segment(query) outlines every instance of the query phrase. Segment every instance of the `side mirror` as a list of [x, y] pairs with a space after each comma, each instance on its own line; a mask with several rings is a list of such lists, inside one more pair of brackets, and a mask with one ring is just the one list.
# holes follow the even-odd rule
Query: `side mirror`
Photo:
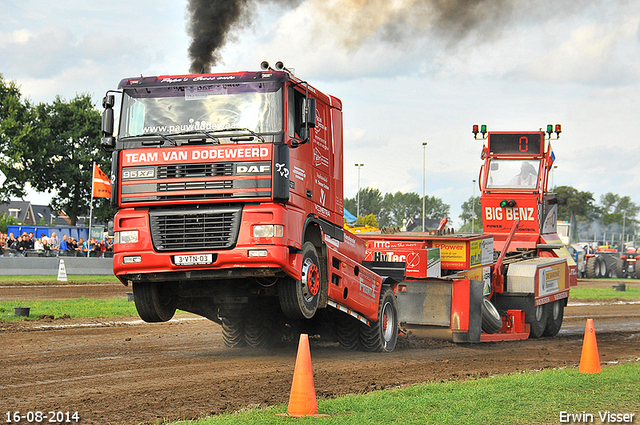
[[308, 142], [310, 134], [309, 129], [315, 127], [316, 123], [316, 99], [309, 98], [305, 98], [302, 102], [301, 107], [301, 115], [302, 119], [300, 133], [301, 139], [304, 140], [304, 143]]
[[108, 95], [103, 98], [103, 105], [104, 109], [102, 117], [102, 130], [101, 147], [105, 150], [111, 150], [115, 148], [115, 138], [113, 137], [114, 125], [114, 114], [113, 107], [115, 103], [115, 96], [111, 95]]

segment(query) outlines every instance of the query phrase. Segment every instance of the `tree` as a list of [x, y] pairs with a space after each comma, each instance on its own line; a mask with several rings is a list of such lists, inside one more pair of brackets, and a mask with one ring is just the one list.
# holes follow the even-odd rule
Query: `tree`
[[[21, 134], [15, 132], [7, 136], [8, 144], [3, 144], [2, 154], [13, 161], [10, 166], [5, 165], [7, 180], [10, 184], [3, 189], [3, 196], [25, 196], [24, 186], [28, 182], [36, 191], [45, 192], [57, 191], [50, 204], [51, 209], [64, 211], [70, 219], [72, 226], [76, 224], [78, 216], [88, 213], [91, 196], [92, 178], [92, 164], [94, 160], [104, 172], [110, 174], [110, 157], [99, 148], [101, 133], [101, 115], [94, 107], [88, 95], [79, 95], [69, 102], [64, 101], [58, 95], [52, 104], [40, 104], [33, 108], [26, 104], [23, 122], [27, 122], [27, 130]], [[108, 203], [100, 199], [97, 203], [96, 217], [112, 216]]]
[[[481, 233], [483, 228], [483, 224], [481, 211], [480, 196], [473, 197], [473, 196], [466, 201], [461, 205], [462, 212], [459, 216], [463, 223], [459, 231], [468, 232], [477, 232]], [[475, 213], [475, 219], [473, 218]]]
[[344, 205], [346, 209], [355, 215], [357, 211], [358, 194], [360, 195], [359, 204], [359, 208], [360, 218], [372, 214], [378, 216], [382, 208], [383, 197], [379, 189], [375, 188], [361, 188], [358, 193], [355, 198], [348, 198], [344, 200]]
[[30, 157], [35, 134], [34, 123], [35, 114], [30, 103], [22, 98], [19, 88], [14, 81], [5, 82], [0, 73], [0, 171], [5, 175], [6, 179], [0, 191], [0, 201], [8, 202], [12, 196], [21, 198], [26, 194], [24, 184], [30, 172], [22, 160], [25, 156]]
[[571, 221], [572, 213], [576, 221], [584, 222], [596, 220], [599, 215], [599, 211], [595, 204], [594, 196], [592, 192], [583, 192], [569, 186], [560, 186], [553, 189], [560, 201], [558, 205], [558, 220], [565, 221]]
[[629, 229], [637, 224], [636, 216], [640, 211], [640, 207], [633, 202], [629, 196], [621, 196], [609, 192], [601, 196], [600, 200], [602, 217], [602, 222], [606, 225], [616, 223], [621, 225], [625, 224], [628, 230]]

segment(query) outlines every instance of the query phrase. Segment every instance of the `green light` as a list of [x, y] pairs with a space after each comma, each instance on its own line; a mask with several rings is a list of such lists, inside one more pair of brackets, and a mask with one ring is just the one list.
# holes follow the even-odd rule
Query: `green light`
[[553, 132], [553, 127], [550, 123], [548, 126], [547, 124], [547, 133], [549, 133], [549, 134]]
[[481, 124], [481, 133], [483, 133], [483, 134], [487, 132], [487, 127], [484, 123], [482, 126]]
[[508, 206], [508, 201], [506, 200], [502, 200], [500, 203], [500, 207], [504, 208]]

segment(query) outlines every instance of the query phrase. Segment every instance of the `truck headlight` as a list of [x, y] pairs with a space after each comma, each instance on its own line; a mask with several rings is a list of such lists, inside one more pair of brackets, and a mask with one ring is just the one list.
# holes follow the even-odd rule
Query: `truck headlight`
[[121, 231], [115, 232], [114, 239], [114, 244], [123, 243], [137, 243], [139, 239], [138, 236], [138, 230], [132, 230], [128, 231]]
[[284, 225], [253, 225], [253, 237], [284, 237]]

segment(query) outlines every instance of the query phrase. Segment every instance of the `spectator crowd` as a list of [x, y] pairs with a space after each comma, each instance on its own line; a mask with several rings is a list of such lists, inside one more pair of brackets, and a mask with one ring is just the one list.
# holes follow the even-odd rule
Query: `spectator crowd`
[[52, 232], [51, 236], [47, 237], [43, 232], [39, 238], [36, 238], [33, 232], [24, 232], [16, 238], [12, 232], [5, 234], [0, 231], [0, 257], [4, 256], [8, 257], [39, 256], [60, 256], [95, 257], [99, 258], [104, 257], [112, 257], [113, 253], [113, 239], [109, 238], [101, 240], [94, 238], [90, 240], [86, 241], [82, 238], [76, 241], [73, 236], [64, 235], [59, 239], [56, 232]]

